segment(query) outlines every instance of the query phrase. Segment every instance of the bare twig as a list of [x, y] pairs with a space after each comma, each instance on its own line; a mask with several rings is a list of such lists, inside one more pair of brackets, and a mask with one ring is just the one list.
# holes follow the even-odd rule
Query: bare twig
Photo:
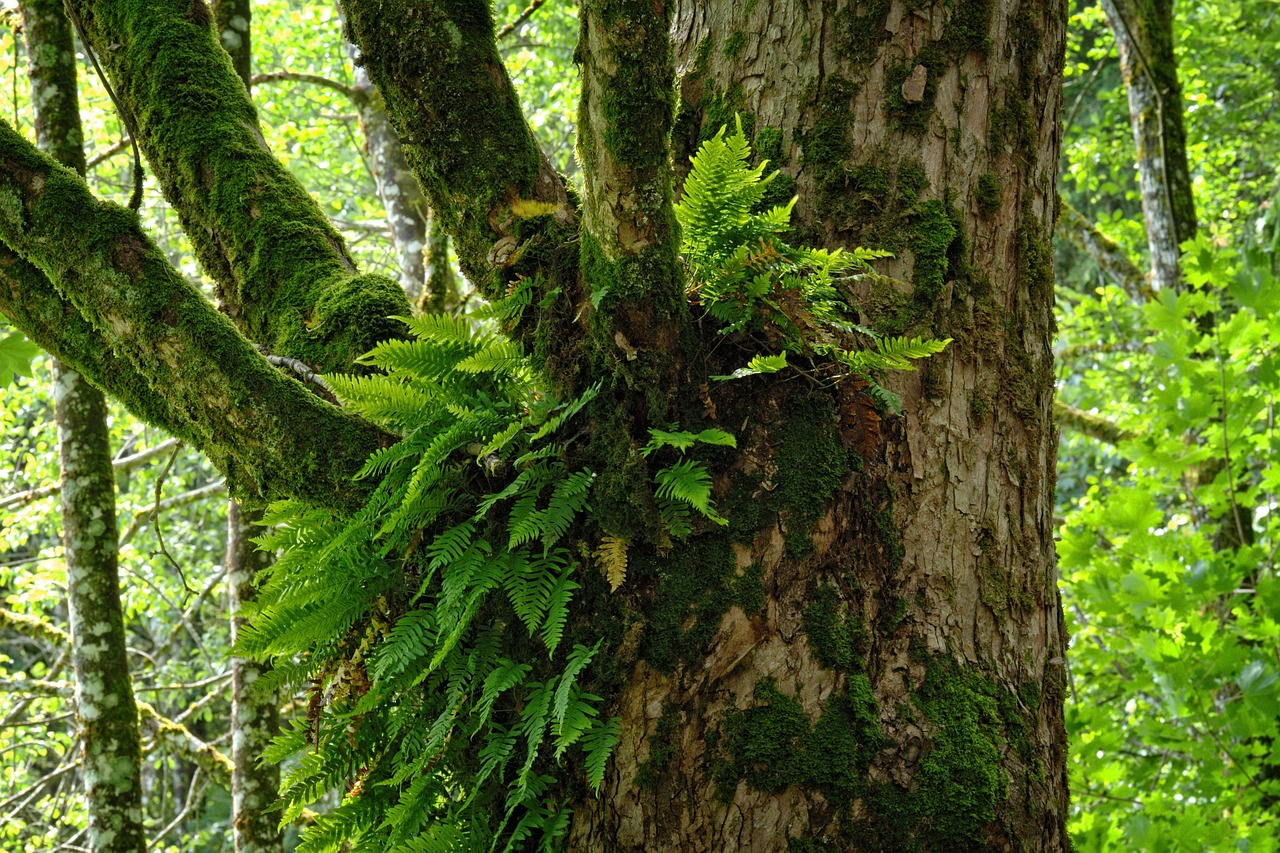
[[123, 547], [136, 533], [141, 526], [152, 519], [153, 514], [158, 510], [163, 511], [202, 500], [206, 498], [217, 496], [226, 493], [226, 485], [225, 480], [219, 480], [199, 488], [164, 500], [150, 508], [137, 512], [120, 538], [118, 546]]
[[286, 81], [304, 83], [329, 89], [352, 99], [358, 98], [358, 94], [355, 89], [343, 83], [315, 74], [285, 71], [276, 71], [254, 75], [251, 79], [251, 84], [256, 86], [261, 84]]
[[528, 6], [523, 10], [519, 14], [515, 19], [502, 27], [496, 34], [495, 40], [500, 42], [528, 20], [545, 2], [545, 0], [531, 0]]
[[[130, 470], [150, 460], [175, 447], [179, 442], [175, 439], [170, 439], [149, 449], [112, 461], [113, 470], [117, 473]], [[3, 509], [28, 503], [59, 493], [61, 489], [61, 483], [55, 483], [0, 498], [0, 509]]]

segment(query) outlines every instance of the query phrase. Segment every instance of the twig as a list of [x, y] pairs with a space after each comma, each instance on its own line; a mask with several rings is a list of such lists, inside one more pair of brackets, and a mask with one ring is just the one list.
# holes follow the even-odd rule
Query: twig
[[112, 157], [132, 144], [132, 138], [126, 134], [123, 138], [87, 161], [86, 167], [86, 171], [91, 170]]
[[[153, 447], [129, 456], [112, 461], [113, 471], [117, 473], [134, 468], [175, 447], [179, 442], [175, 439], [170, 439]], [[61, 482], [13, 494], [0, 499], [0, 509], [25, 504], [59, 493], [61, 489]]]
[[174, 448], [168, 460], [156, 481], [155, 490], [155, 503], [152, 518], [152, 524], [159, 548], [158, 553], [162, 554], [175, 569], [188, 596], [196, 594], [195, 590], [191, 589], [187, 582], [183, 569], [171, 555], [164, 544], [160, 523], [160, 506], [162, 499], [162, 491], [164, 482], [181, 446], [180, 442]]
[[311, 84], [337, 92], [351, 99], [356, 99], [358, 94], [355, 89], [345, 84], [320, 75], [305, 73], [285, 71], [276, 71], [251, 76], [251, 85], [285, 81]]
[[528, 6], [512, 21], [502, 27], [497, 33], [495, 37], [495, 41], [501, 41], [529, 19], [545, 2], [545, 0], [531, 0]]
[[161, 501], [157, 506], [137, 512], [127, 528], [120, 538], [118, 547], [123, 547], [133, 536], [142, 525], [151, 519], [156, 510], [163, 511], [225, 493], [226, 489], [225, 480], [219, 480], [199, 488]]

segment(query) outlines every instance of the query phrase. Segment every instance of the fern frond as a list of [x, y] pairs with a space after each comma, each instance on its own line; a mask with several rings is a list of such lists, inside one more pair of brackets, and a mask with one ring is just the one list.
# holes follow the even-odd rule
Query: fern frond
[[727, 525], [728, 521], [717, 513], [711, 503], [711, 476], [702, 463], [687, 459], [682, 459], [673, 465], [658, 471], [655, 476], [658, 487], [655, 493], [657, 497], [681, 501], [690, 505], [705, 517], [717, 524]]
[[625, 582], [628, 563], [628, 543], [626, 539], [614, 534], [606, 534], [602, 539], [599, 546], [592, 555], [610, 583], [611, 591], [615, 591]]

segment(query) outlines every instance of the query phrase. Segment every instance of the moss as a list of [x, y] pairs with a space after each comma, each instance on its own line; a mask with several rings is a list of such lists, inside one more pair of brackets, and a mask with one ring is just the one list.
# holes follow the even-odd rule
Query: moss
[[733, 127], [735, 120], [741, 121], [744, 133], [750, 138], [754, 133], [756, 117], [754, 113], [746, 109], [743, 91], [739, 83], [735, 82], [725, 89], [720, 89], [709, 83], [704, 92], [700, 105], [703, 118], [699, 135], [699, 143], [711, 138], [724, 127]]
[[792, 554], [804, 554], [812, 550], [810, 528], [823, 514], [827, 500], [839, 486], [846, 472], [846, 455], [838, 434], [836, 412], [829, 398], [818, 394], [801, 394], [790, 402], [784, 421], [775, 432], [775, 458], [778, 485], [774, 492], [774, 499], [779, 509], [786, 513], [787, 547]]
[[736, 566], [728, 535], [720, 531], [691, 537], [664, 557], [633, 548], [630, 579], [656, 578], [656, 587], [640, 653], [658, 671], [670, 674], [680, 662], [702, 660], [723, 615], [736, 601], [735, 591]]
[[993, 405], [991, 400], [985, 393], [976, 390], [971, 393], [969, 400], [970, 414], [970, 419], [976, 424], [982, 423], [991, 413], [993, 409]]
[[975, 197], [980, 214], [986, 217], [994, 216], [1000, 210], [1003, 200], [1003, 186], [1001, 181], [991, 173], [984, 173], [979, 178], [975, 193]]
[[825, 79], [816, 99], [817, 119], [800, 140], [802, 152], [801, 161], [803, 168], [815, 177], [820, 193], [814, 204], [831, 204], [830, 194], [843, 190], [844, 168], [852, 149], [849, 137], [851, 107], [857, 88], [851, 81], [837, 74], [832, 74]]
[[847, 808], [865, 790], [867, 769], [883, 742], [878, 715], [878, 706], [868, 680], [861, 675], [850, 678], [848, 691], [831, 695], [817, 723], [812, 724], [797, 700], [783, 693], [773, 678], [759, 680], [753, 694], [755, 706], [728, 714], [723, 723], [716, 744], [721, 760], [712, 771], [720, 798], [729, 799], [740, 780], [759, 791], [778, 792], [794, 784], [818, 790], [837, 808]]
[[774, 168], [780, 168], [786, 164], [784, 156], [784, 137], [781, 129], [772, 127], [764, 127], [757, 131], [753, 144], [754, 152], [759, 161], [766, 161]]
[[[211, 28], [190, 19], [182, 5], [136, 1], [105, 4], [83, 18], [86, 34], [109, 74], [153, 170], [174, 207], [204, 269], [215, 279], [220, 300], [245, 333], [277, 354], [295, 357], [323, 370], [352, 370], [355, 359], [378, 341], [403, 334], [387, 317], [410, 313], [409, 301], [398, 287], [370, 286], [374, 278], [355, 278], [353, 264], [339, 236], [305, 188], [266, 150], [253, 106]], [[307, 325], [318, 310], [335, 318], [320, 334]], [[106, 49], [123, 40], [130, 50]], [[355, 319], [375, 317], [373, 325]]]
[[732, 60], [736, 59], [746, 45], [746, 36], [741, 30], [735, 30], [728, 38], [723, 48], [723, 54], [727, 59]]
[[648, 739], [649, 747], [649, 754], [647, 759], [638, 764], [637, 784], [642, 790], [653, 792], [679, 748], [673, 736], [679, 728], [679, 709], [669, 702], [664, 704], [662, 716], [658, 720], [654, 734]]
[[[847, 58], [854, 65], [868, 65], [876, 56], [880, 45], [892, 35], [885, 27], [892, 4], [891, 0], [873, 0], [869, 3], [849, 4], [842, 7], [835, 13], [835, 46], [838, 53]], [[859, 7], [867, 10], [858, 15]]]
[[803, 612], [802, 623], [814, 656], [824, 667], [848, 673], [857, 673], [864, 669], [871, 642], [871, 636], [866, 624], [841, 601], [838, 591], [832, 586], [823, 584], [809, 596]]
[[927, 189], [929, 184], [926, 171], [921, 163], [914, 161], [909, 161], [900, 164], [897, 170], [894, 190], [899, 204], [902, 208], [907, 208], [915, 204], [919, 200], [919, 196]]
[[734, 581], [731, 589], [734, 602], [749, 616], [754, 616], [762, 611], [766, 603], [766, 595], [763, 584], [763, 566], [758, 563], [753, 563], [744, 569], [741, 574]]
[[923, 202], [916, 206], [916, 211], [912, 218], [913, 231], [910, 244], [915, 256], [912, 277], [917, 302], [935, 300], [941, 293], [945, 285], [950, 264], [948, 253], [959, 234], [947, 205], [942, 201], [936, 199]]
[[909, 791], [889, 782], [875, 786], [866, 797], [869, 828], [883, 838], [887, 850], [988, 850], [988, 830], [1006, 796], [1008, 778], [1001, 761], [1010, 721], [1001, 710], [1002, 690], [980, 673], [962, 668], [949, 657], [932, 657], [917, 645], [912, 648], [912, 656], [926, 664], [926, 679], [911, 699], [921, 712], [929, 730], [931, 747], [921, 760], [915, 776], [915, 790]]

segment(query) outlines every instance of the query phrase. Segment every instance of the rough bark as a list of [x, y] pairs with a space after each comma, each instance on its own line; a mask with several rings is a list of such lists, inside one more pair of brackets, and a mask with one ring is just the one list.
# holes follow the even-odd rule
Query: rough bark
[[[125, 631], [119, 591], [115, 487], [105, 396], [76, 372], [55, 361], [53, 394], [60, 460], [63, 539], [66, 566], [71, 658], [74, 670], [77, 729], [82, 751], [81, 774], [86, 797], [88, 849], [103, 853], [145, 850], [146, 840], [142, 820], [141, 740], [127, 657]], [[39, 146], [64, 165], [84, 175], [85, 165], [76, 83], [75, 49], [70, 26], [59, 0], [25, 0], [21, 7], [27, 43], [32, 100], [36, 108], [36, 135]]]
[[135, 215], [121, 207], [95, 200], [78, 176], [43, 156], [5, 123], [0, 130], [0, 239], [43, 274], [37, 279], [26, 264], [9, 266], [0, 295], [0, 306], [36, 343], [82, 372], [139, 414], [202, 450], [227, 475], [232, 492], [244, 498], [303, 497], [319, 505], [351, 507], [359, 502], [369, 485], [349, 480], [384, 437], [381, 431], [330, 406], [270, 365], [167, 261], [140, 229]]
[[347, 370], [378, 341], [402, 335], [403, 326], [392, 318], [409, 314], [408, 301], [396, 283], [378, 276], [359, 275], [340, 238], [301, 184], [272, 156], [258, 126], [256, 112], [225, 51], [219, 49], [204, 0], [75, 1], [70, 4], [139, 138], [139, 143], [205, 269], [214, 280], [221, 307], [251, 339], [278, 355], [297, 358], [320, 370]]
[[[740, 112], [761, 153], [782, 168], [801, 198], [797, 236], [826, 245], [881, 247], [897, 255], [882, 268], [899, 280], [866, 279], [855, 288], [865, 323], [886, 333], [953, 337], [955, 343], [917, 374], [889, 380], [904, 400], [904, 415], [871, 438], [848, 427], [846, 403], [762, 389], [750, 392], [737, 475], [749, 478], [739, 513], [759, 513], [758, 526], [731, 546], [731, 590], [758, 571], [764, 606], [706, 598], [666, 615], [666, 639], [653, 630], [664, 605], [644, 604], [651, 623], [616, 707], [624, 729], [600, 798], [579, 802], [570, 847], [579, 850], [1062, 850], [1065, 846], [1064, 634], [1053, 558], [1052, 277], [1048, 236], [1053, 226], [1065, 2], [966, 2], [762, 3], [676, 3], [673, 28], [681, 96], [675, 146], [684, 154]], [[662, 578], [713, 572], [723, 558], [710, 539], [658, 563]], [[691, 641], [709, 619], [716, 627], [705, 646]]]
[[1182, 98], [1173, 43], [1173, 0], [1101, 0], [1116, 39], [1129, 102], [1144, 219], [1151, 262], [1151, 285], [1157, 290], [1178, 288], [1181, 282], [1180, 245], [1195, 235], [1197, 223], [1186, 151]]

